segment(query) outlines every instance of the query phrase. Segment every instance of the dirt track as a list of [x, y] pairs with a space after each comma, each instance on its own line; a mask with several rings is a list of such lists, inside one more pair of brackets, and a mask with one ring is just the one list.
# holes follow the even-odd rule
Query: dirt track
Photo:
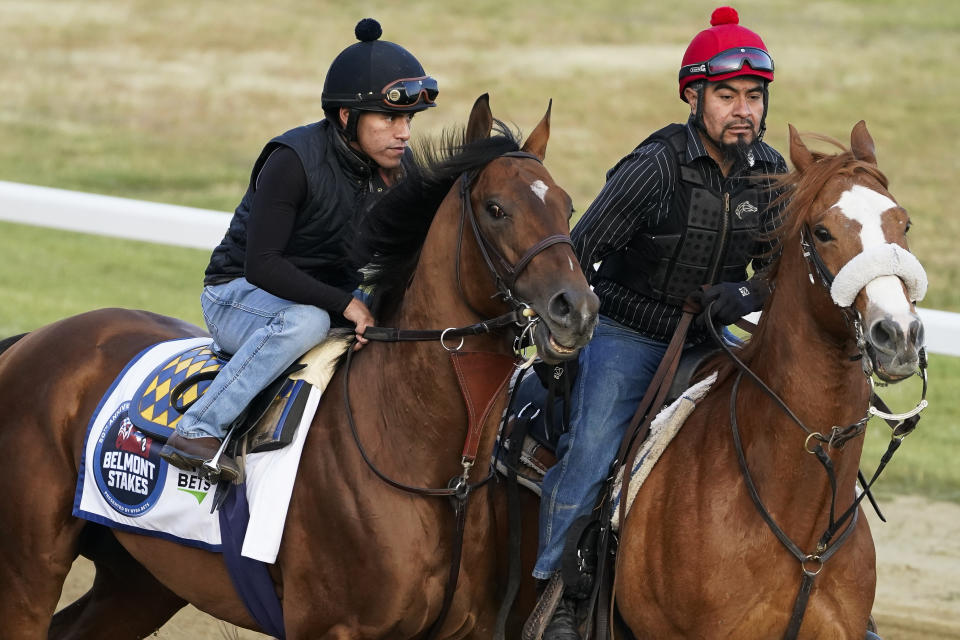
[[[879, 579], [874, 612], [881, 634], [887, 640], [935, 640], [960, 639], [960, 504], [931, 502], [919, 497], [900, 497], [882, 504], [888, 523], [882, 523], [868, 510], [877, 550]], [[157, 632], [156, 637], [172, 640], [232, 637], [232, 628], [188, 606]], [[92, 564], [82, 559], [77, 561], [65, 585], [61, 605], [65, 605], [81, 595], [92, 581]], [[238, 629], [238, 639], [247, 640], [268, 636]]]

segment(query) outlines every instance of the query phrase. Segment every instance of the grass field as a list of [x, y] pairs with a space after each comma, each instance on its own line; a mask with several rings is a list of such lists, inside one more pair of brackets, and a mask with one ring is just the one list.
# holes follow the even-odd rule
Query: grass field
[[[490, 91], [494, 113], [529, 132], [553, 97], [553, 119], [547, 166], [582, 213], [602, 185], [605, 171], [656, 127], [685, 118], [685, 106], [676, 95], [676, 70], [685, 45], [697, 30], [706, 27], [714, 2], [627, 3], [611, 0], [512, 3], [501, 0], [454, 3], [251, 1], [36, 0], [0, 3], [0, 179], [231, 211], [243, 190], [252, 162], [265, 140], [290, 127], [318, 119], [323, 75], [334, 55], [353, 40], [353, 26], [360, 17], [375, 16], [384, 24], [384, 37], [406, 45], [441, 83], [440, 107], [418, 117], [415, 136], [463, 122], [476, 95]], [[949, 63], [960, 49], [960, 5], [952, 0], [815, 1], [748, 0], [737, 3], [743, 24], [760, 32], [777, 61], [766, 140], [785, 152], [786, 123], [846, 140], [855, 121], [866, 119], [894, 194], [913, 216], [912, 247], [927, 268], [931, 284], [924, 306], [960, 312], [960, 253], [953, 247], [960, 233], [952, 191], [960, 171], [955, 139], [960, 127], [960, 81]], [[200, 322], [197, 298], [207, 253], [0, 223], [0, 335], [16, 333], [80, 311], [110, 305], [144, 308]], [[960, 436], [960, 410], [953, 394], [960, 384], [960, 359], [932, 357], [930, 406], [918, 432], [908, 439], [881, 481], [881, 491], [916, 492], [960, 501], [960, 470], [955, 462]], [[863, 465], [878, 458], [885, 446], [884, 426], [874, 423]], [[916, 387], [886, 391], [890, 404], [902, 409], [916, 401]]]

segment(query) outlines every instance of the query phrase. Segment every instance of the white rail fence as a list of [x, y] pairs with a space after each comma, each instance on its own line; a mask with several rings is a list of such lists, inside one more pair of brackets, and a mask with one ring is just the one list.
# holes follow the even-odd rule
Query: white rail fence
[[[212, 249], [220, 242], [227, 228], [231, 213], [157, 203], [0, 181], [0, 220], [32, 225], [201, 249]], [[960, 314], [932, 309], [918, 309], [924, 322], [928, 352], [960, 357]]]

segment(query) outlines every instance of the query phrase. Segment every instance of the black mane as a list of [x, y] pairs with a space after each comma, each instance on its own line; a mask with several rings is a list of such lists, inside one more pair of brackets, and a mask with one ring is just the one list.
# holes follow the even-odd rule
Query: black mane
[[465, 141], [465, 129], [447, 130], [437, 139], [423, 141], [414, 148], [415, 164], [408, 168], [406, 178], [388, 191], [362, 218], [353, 248], [355, 264], [364, 265], [364, 285], [374, 289], [370, 309], [379, 324], [391, 317], [402, 299], [419, 259], [421, 248], [438, 207], [461, 174], [478, 169], [505, 153], [519, 150], [519, 137], [499, 120], [495, 120], [493, 136], [469, 143]]

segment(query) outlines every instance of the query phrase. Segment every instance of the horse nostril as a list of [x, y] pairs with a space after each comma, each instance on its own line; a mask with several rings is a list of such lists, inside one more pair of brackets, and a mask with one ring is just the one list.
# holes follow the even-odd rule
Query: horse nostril
[[566, 292], [561, 291], [552, 297], [548, 305], [548, 309], [551, 319], [558, 324], [565, 327], [569, 325], [570, 319], [570, 314], [572, 307]]
[[922, 346], [924, 343], [924, 330], [922, 322], [918, 319], [912, 321], [909, 328], [909, 335], [910, 343], [918, 347]]
[[904, 340], [902, 329], [897, 323], [888, 318], [883, 318], [874, 323], [871, 327], [869, 335], [873, 346], [879, 350], [888, 353], [896, 353]]

